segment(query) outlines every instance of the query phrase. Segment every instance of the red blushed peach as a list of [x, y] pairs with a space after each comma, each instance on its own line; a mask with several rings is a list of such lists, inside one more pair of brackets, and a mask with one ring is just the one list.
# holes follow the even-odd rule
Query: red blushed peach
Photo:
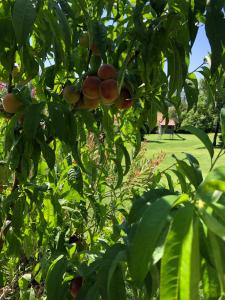
[[127, 100], [123, 100], [118, 106], [117, 104], [117, 108], [122, 109], [127, 109], [131, 107], [133, 103], [132, 99], [125, 99]]
[[100, 98], [99, 89], [101, 82], [101, 80], [96, 76], [89, 76], [84, 80], [82, 89], [83, 95], [90, 99], [95, 99]]
[[106, 104], [110, 104], [114, 102], [118, 97], [119, 96], [118, 91], [117, 81], [113, 79], [108, 79], [106, 80], [101, 82], [100, 87], [100, 95], [103, 103]]
[[17, 99], [13, 93], [10, 93], [6, 95], [3, 99], [3, 100], [2, 104], [5, 111], [9, 113], [16, 113], [22, 105], [22, 103]]
[[104, 64], [100, 66], [98, 70], [98, 77], [103, 80], [112, 79], [116, 79], [117, 75], [117, 72], [113, 65], [109, 64]]
[[116, 101], [115, 102], [115, 106], [120, 109], [127, 109], [132, 106], [133, 101], [131, 99], [131, 95], [128, 89], [124, 87], [121, 90], [120, 95]]
[[75, 299], [77, 296], [82, 286], [83, 282], [83, 278], [80, 276], [75, 277], [71, 282], [70, 285], [70, 292], [71, 296]]

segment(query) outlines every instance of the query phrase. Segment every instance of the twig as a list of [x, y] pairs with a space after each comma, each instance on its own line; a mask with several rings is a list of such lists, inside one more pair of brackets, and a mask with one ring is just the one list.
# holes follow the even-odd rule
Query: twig
[[217, 156], [214, 161], [213, 161], [211, 165], [210, 170], [211, 171], [215, 165], [217, 161], [221, 156], [225, 154], [225, 152], [222, 153], [223, 149], [224, 151], [224, 145], [220, 150]]

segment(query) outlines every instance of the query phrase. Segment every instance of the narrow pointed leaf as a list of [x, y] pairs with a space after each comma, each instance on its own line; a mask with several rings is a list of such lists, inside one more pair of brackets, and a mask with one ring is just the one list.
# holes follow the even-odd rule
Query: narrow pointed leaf
[[47, 276], [46, 278], [47, 298], [50, 299], [58, 300], [62, 300], [62, 283], [63, 275], [65, 271], [66, 267], [66, 260], [64, 256], [62, 255], [53, 261], [48, 270]]
[[41, 112], [44, 106], [44, 103], [39, 103], [37, 104], [32, 104], [29, 106], [28, 106], [26, 110], [25, 109], [23, 128], [24, 128], [24, 134], [27, 139], [31, 139], [35, 138], [36, 133], [41, 119]]
[[205, 132], [200, 129], [196, 128], [192, 126], [185, 126], [181, 128], [193, 134], [198, 137], [205, 146], [209, 153], [212, 160], [214, 154], [214, 150], [213, 145], [208, 136]]
[[156, 244], [165, 225], [167, 221], [167, 217], [171, 208], [173, 204], [176, 200], [177, 196], [170, 195], [161, 198], [156, 201], [151, 205], [146, 210], [136, 228], [134, 234], [130, 238], [130, 243], [128, 260], [128, 264], [131, 275], [134, 281], [138, 284], [142, 284], [149, 270], [152, 260], [152, 255]]
[[31, 3], [33, 2], [29, 0], [16, 0], [13, 9], [12, 21], [17, 40], [22, 46], [26, 41], [28, 37], [32, 30], [32, 27], [34, 23], [36, 16], [36, 11], [35, 4]]
[[222, 297], [218, 299], [224, 299], [222, 298], [225, 294], [225, 277], [224, 275], [225, 271], [223, 266], [224, 266], [223, 262], [224, 258], [221, 250], [219, 241], [217, 237], [214, 233], [209, 232], [209, 238], [211, 246], [212, 254], [213, 254], [214, 262], [218, 277], [220, 288], [221, 296]]
[[199, 223], [197, 218], [192, 220], [192, 221], [187, 234], [183, 242], [182, 247], [182, 252], [180, 266], [179, 274], [180, 280], [180, 288], [179, 286], [180, 294], [180, 299], [185, 300], [199, 300], [199, 293], [200, 271], [200, 265], [199, 242]]
[[[160, 299], [169, 300], [179, 300], [179, 279], [180, 266], [184, 264], [184, 262], [181, 262], [182, 256], [182, 247], [191, 248], [187, 239], [185, 242], [186, 237], [188, 239], [188, 233], [193, 217], [193, 206], [185, 206], [187, 207], [180, 208], [175, 217], [170, 230], [167, 237], [163, 256], [161, 266], [160, 289]], [[184, 266], [183, 265], [182, 269], [185, 273]]]
[[202, 183], [199, 187], [197, 192], [199, 196], [200, 197], [206, 201], [208, 202], [212, 202], [213, 200], [213, 194], [215, 191], [216, 190], [224, 191], [225, 189], [225, 170], [224, 166], [221, 166], [214, 169], [210, 172]]
[[207, 212], [205, 210], [202, 215], [202, 218], [204, 222], [210, 231], [217, 235], [219, 237], [224, 241], [225, 241], [225, 226], [221, 223], [213, 216]]

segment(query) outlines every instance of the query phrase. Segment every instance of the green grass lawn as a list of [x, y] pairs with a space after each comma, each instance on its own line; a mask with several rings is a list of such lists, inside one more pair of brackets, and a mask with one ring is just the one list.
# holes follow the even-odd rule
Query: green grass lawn
[[[208, 152], [204, 146], [198, 138], [190, 134], [174, 135], [174, 139], [170, 139], [169, 134], [164, 134], [160, 140], [159, 134], [151, 134], [145, 136], [146, 141], [148, 141], [148, 150], [146, 154], [147, 158], [151, 158], [155, 155], [161, 151], [165, 152], [166, 156], [163, 162], [160, 164], [159, 169], [161, 170], [166, 168], [173, 164], [176, 161], [172, 158], [172, 154], [174, 154], [179, 158], [185, 158], [184, 152], [192, 154], [199, 161], [204, 177], [207, 173], [210, 167], [210, 157]], [[225, 166], [225, 156], [223, 156], [217, 161], [216, 166], [224, 164]], [[214, 156], [216, 156], [220, 149], [215, 149], [215, 153]], [[213, 134], [208, 135], [212, 140]]]

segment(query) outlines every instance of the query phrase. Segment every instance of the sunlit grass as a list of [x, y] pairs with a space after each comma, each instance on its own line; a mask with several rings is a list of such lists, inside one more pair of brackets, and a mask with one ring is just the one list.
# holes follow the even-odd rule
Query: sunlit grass
[[[189, 153], [193, 155], [199, 161], [200, 165], [202, 171], [204, 176], [206, 176], [211, 165], [211, 160], [209, 154], [207, 150], [198, 138], [190, 134], [174, 135], [174, 139], [170, 139], [169, 133], [164, 135], [160, 138], [158, 134], [152, 134], [150, 135], [146, 135], [145, 138], [148, 143], [148, 150], [146, 153], [146, 158], [151, 158], [158, 153], [162, 151], [166, 153], [166, 156], [163, 162], [160, 164], [159, 169], [163, 170], [174, 164], [175, 160], [172, 156], [174, 153], [178, 158], [182, 158], [186, 157], [184, 153]], [[224, 164], [225, 166], [225, 154], [217, 161], [216, 166]], [[216, 148], [214, 156], [216, 157], [220, 149]], [[213, 139], [213, 134], [209, 134], [210, 138]]]

